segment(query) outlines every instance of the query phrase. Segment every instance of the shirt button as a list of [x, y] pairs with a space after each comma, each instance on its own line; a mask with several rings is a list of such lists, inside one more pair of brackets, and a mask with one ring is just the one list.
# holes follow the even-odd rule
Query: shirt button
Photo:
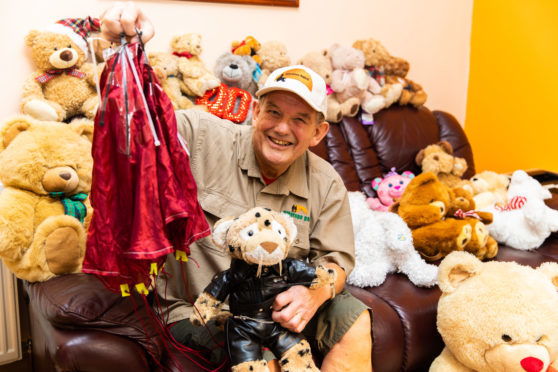
[[261, 308], [260, 307], [259, 312], [263, 312], [263, 309]]
[[295, 241], [296, 244], [299, 244], [300, 243], [300, 239], [297, 238]]
[[264, 273], [266, 273], [268, 272], [268, 268], [264, 268], [263, 272], [264, 270]]

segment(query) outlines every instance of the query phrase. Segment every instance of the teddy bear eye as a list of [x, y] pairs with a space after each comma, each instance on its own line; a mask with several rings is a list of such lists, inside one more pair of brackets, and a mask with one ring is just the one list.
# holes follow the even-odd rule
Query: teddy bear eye
[[403, 181], [399, 181], [399, 184], [403, 185], [405, 183]]
[[71, 49], [71, 44], [67, 44], [69, 45], [67, 47]]
[[57, 51], [59, 49], [56, 47], [54, 47], [54, 50]]
[[510, 342], [512, 339], [509, 335], [505, 334], [502, 335], [502, 340], [505, 342]]
[[393, 186], [392, 183], [389, 183], [388, 186], [389, 187], [391, 188]]

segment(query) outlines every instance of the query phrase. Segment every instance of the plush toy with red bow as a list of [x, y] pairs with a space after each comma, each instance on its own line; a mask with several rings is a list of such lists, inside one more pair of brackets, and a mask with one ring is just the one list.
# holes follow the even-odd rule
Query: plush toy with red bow
[[64, 19], [42, 31], [33, 30], [29, 32], [25, 39], [25, 43], [31, 50], [31, 58], [37, 68], [25, 82], [23, 86], [22, 112], [44, 121], [62, 121], [77, 115], [84, 115], [92, 119], [95, 115], [98, 103], [95, 87], [95, 79], [94, 66], [86, 61], [88, 56], [87, 38], [91, 32], [99, 31], [99, 20], [90, 18], [83, 19]]

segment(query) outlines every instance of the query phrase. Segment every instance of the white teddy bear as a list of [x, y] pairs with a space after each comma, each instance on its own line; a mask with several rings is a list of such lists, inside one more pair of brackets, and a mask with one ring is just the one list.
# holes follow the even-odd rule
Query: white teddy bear
[[402, 218], [395, 213], [371, 210], [367, 204], [365, 195], [360, 192], [349, 192], [349, 199], [355, 237], [355, 267], [347, 279], [348, 283], [359, 287], [378, 286], [384, 282], [388, 273], [398, 272], [407, 275], [412, 283], [418, 286], [430, 287], [436, 284], [436, 279], [438, 270], [437, 266], [428, 264], [423, 260], [413, 246], [412, 233]]
[[517, 249], [528, 250], [540, 247], [546, 238], [553, 232], [558, 231], [558, 211], [547, 206], [543, 200], [552, 197], [551, 193], [536, 180], [528, 175], [525, 171], [518, 170], [513, 173], [508, 191], [508, 205], [503, 207], [493, 206], [485, 210], [493, 213], [494, 219], [492, 224], [488, 225], [491, 236], [499, 242]]

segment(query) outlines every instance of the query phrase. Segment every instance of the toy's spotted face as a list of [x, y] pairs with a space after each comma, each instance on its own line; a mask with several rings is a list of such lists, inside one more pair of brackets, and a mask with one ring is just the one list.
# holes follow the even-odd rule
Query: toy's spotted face
[[227, 219], [218, 221], [214, 227], [213, 241], [232, 256], [253, 264], [261, 264], [267, 266], [276, 264], [286, 257], [290, 246], [296, 235], [296, 227], [289, 217], [267, 209], [256, 207], [235, 219]]

